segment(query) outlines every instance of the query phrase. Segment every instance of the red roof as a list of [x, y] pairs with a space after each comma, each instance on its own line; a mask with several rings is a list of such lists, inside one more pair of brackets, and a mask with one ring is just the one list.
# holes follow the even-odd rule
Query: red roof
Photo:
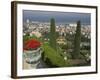
[[29, 39], [31, 40], [27, 40], [24, 44], [24, 50], [29, 50], [32, 49], [30, 50], [35, 49], [39, 47], [40, 47], [41, 43], [38, 41], [34, 39]]

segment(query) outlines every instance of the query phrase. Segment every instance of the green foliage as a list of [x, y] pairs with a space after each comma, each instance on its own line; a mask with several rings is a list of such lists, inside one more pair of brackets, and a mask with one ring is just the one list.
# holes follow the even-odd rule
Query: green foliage
[[74, 34], [66, 33], [66, 36], [65, 37], [67, 41], [73, 41], [74, 39]]
[[73, 46], [71, 42], [72, 41], [67, 41], [67, 44], [62, 44], [59, 46], [63, 49], [67, 50], [72, 48]]
[[31, 36], [26, 34], [27, 35], [23, 36], [23, 41], [26, 41], [30, 39], [35, 39], [39, 41], [43, 41], [42, 40], [41, 38], [38, 38], [34, 35]]
[[51, 23], [50, 26], [50, 46], [56, 50], [56, 30], [55, 32], [56, 28], [55, 23], [55, 19], [53, 17], [50, 22]]
[[73, 58], [77, 59], [80, 54], [80, 48], [81, 36], [81, 25], [79, 20], [77, 23], [77, 25], [76, 32], [74, 40], [74, 51], [72, 55]]
[[84, 35], [81, 35], [81, 42], [90, 42], [92, 40], [90, 39], [86, 38]]
[[64, 58], [64, 56], [65, 56], [63, 52], [64, 52], [62, 48], [58, 46], [57, 47], [57, 53]]
[[87, 46], [82, 46], [81, 49], [84, 50], [90, 50], [91, 48], [91, 46], [89, 45]]
[[43, 45], [42, 46], [42, 47], [44, 51], [44, 57], [48, 59], [49, 59], [50, 64], [61, 67], [67, 66], [65, 61], [63, 57], [59, 54], [56, 52], [56, 50], [49, 46], [50, 45], [45, 44]]
[[30, 39], [30, 36], [29, 35], [25, 35], [24, 37], [23, 35], [23, 41], [26, 41]]

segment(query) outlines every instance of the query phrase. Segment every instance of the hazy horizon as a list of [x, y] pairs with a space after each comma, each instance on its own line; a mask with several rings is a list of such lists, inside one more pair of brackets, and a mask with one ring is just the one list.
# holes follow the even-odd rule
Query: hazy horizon
[[65, 24], [70, 23], [74, 23], [78, 21], [79, 19], [81, 22], [81, 24], [86, 24], [90, 25], [91, 23], [91, 14], [89, 13], [82, 13], [68, 12], [63, 12], [49, 11], [44, 11], [30, 10], [23, 10], [23, 20], [25, 23], [28, 18], [30, 21], [47, 22], [51, 22], [50, 21], [51, 18], [55, 18], [56, 23], [61, 23]]

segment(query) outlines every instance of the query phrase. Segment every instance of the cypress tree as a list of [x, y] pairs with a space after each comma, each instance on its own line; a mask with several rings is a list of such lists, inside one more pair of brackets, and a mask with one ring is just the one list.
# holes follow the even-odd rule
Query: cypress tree
[[80, 52], [80, 48], [81, 36], [81, 24], [79, 20], [77, 23], [77, 25], [76, 32], [74, 40], [74, 48], [72, 57], [75, 59], [79, 58]]
[[55, 19], [53, 18], [51, 18], [50, 23], [50, 46], [56, 50], [56, 32]]

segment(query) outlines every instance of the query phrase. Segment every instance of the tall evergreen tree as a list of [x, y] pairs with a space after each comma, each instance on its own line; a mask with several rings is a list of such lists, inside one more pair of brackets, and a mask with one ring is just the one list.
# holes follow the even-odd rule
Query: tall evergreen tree
[[53, 18], [51, 18], [50, 23], [50, 43], [51, 47], [55, 49], [56, 51], [56, 32], [55, 19]]
[[81, 37], [81, 24], [79, 20], [77, 23], [77, 25], [76, 32], [74, 40], [74, 48], [73, 52], [72, 57], [75, 59], [79, 58], [80, 53], [80, 49]]

